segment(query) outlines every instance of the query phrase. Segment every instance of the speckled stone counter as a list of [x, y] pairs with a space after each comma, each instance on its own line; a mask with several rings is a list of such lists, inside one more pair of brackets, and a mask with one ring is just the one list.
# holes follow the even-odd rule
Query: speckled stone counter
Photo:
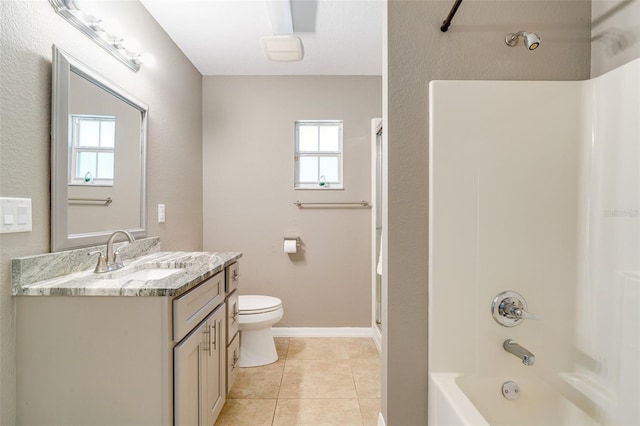
[[[142, 248], [136, 249], [132, 243], [128, 256], [123, 256], [125, 267], [119, 270], [100, 274], [93, 273], [96, 258], [87, 256], [88, 252], [101, 248], [96, 247], [15, 259], [12, 260], [12, 294], [18, 296], [177, 296], [187, 291], [236, 261], [243, 255], [239, 252], [160, 252], [158, 239], [141, 240]], [[176, 272], [160, 279], [129, 279], [127, 275], [145, 269], [176, 269]], [[126, 253], [125, 246], [119, 251]]]

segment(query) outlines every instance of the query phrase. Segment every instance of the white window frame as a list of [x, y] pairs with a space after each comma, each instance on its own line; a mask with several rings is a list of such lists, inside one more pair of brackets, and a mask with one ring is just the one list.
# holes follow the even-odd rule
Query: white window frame
[[86, 115], [82, 114], [71, 114], [69, 118], [69, 124], [71, 131], [70, 140], [69, 185], [75, 185], [82, 186], [86, 185], [101, 186], [113, 186], [115, 179], [104, 179], [94, 178], [89, 182], [85, 181], [84, 176], [77, 176], [77, 161], [78, 153], [85, 152], [106, 153], [113, 153], [114, 157], [114, 169], [115, 167], [115, 140], [113, 147], [104, 147], [82, 146], [79, 144], [77, 127], [79, 126], [76, 120], [92, 120], [101, 122], [111, 121], [115, 122], [116, 117], [112, 116]]
[[[295, 125], [294, 170], [294, 189], [315, 190], [339, 190], [344, 189], [343, 174], [343, 120], [296, 120]], [[339, 132], [338, 151], [320, 151], [319, 146], [317, 151], [300, 151], [299, 146], [299, 131], [300, 127], [305, 125], [328, 126], [338, 127]], [[300, 182], [300, 158], [305, 156], [312, 157], [332, 157], [338, 159], [338, 181], [329, 181], [323, 186], [319, 185], [319, 182]], [[320, 170], [318, 166], [318, 174]]]

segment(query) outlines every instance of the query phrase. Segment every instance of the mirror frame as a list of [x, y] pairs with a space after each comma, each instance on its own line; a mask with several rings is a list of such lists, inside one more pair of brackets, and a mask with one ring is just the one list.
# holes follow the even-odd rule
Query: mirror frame
[[53, 252], [95, 245], [105, 244], [108, 237], [114, 230], [74, 234], [68, 234], [68, 180], [69, 100], [70, 80], [71, 72], [79, 75], [103, 90], [133, 107], [141, 112], [140, 152], [141, 156], [140, 197], [140, 210], [139, 227], [126, 229], [137, 238], [146, 237], [146, 159], [148, 106], [92, 69], [57, 47], [53, 44], [52, 67], [51, 147], [51, 251]]

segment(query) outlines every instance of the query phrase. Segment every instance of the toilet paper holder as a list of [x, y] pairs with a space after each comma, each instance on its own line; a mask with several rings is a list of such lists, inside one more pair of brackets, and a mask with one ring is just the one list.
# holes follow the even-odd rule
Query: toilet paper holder
[[296, 242], [296, 247], [301, 247], [301, 245], [299, 237], [295, 236], [290, 236], [288, 237], [284, 237], [283, 242], [283, 243], [289, 240], [295, 240]]
[[291, 255], [293, 255], [297, 253], [300, 246], [300, 242], [298, 237], [285, 237], [284, 239], [283, 246], [283, 250], [286, 254]]

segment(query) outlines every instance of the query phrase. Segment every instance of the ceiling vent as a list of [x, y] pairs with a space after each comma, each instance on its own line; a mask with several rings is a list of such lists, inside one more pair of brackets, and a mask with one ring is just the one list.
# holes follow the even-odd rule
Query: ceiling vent
[[268, 59], [272, 61], [283, 62], [293, 62], [303, 60], [304, 54], [302, 41], [299, 37], [289, 34], [287, 35], [279, 35], [262, 37], [262, 45]]

